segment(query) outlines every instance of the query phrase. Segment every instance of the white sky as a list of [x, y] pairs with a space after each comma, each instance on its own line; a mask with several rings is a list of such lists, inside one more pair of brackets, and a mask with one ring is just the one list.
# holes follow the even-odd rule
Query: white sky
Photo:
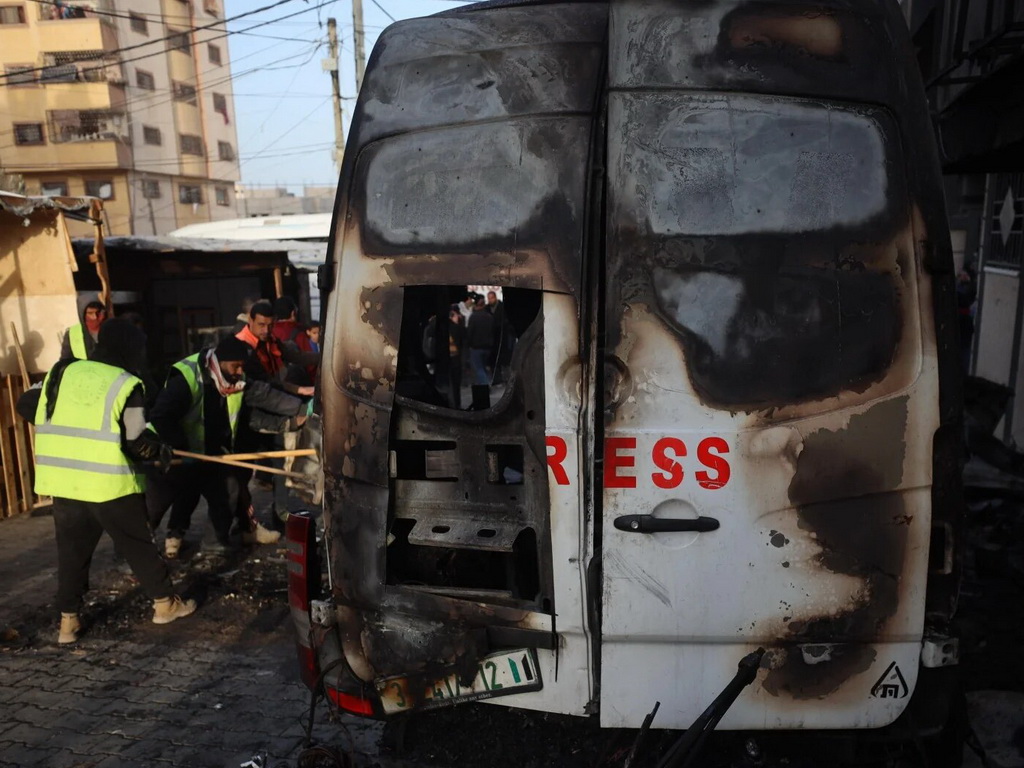
[[[293, 0], [277, 8], [228, 24], [231, 32], [301, 11], [305, 13], [228, 38], [234, 83], [236, 122], [243, 184], [287, 186], [298, 193], [302, 184], [336, 185], [337, 175], [332, 159], [334, 131], [330, 78], [320, 61], [328, 57], [326, 20], [333, 16], [338, 24], [341, 87], [347, 131], [355, 96], [352, 0]], [[423, 16], [457, 7], [467, 3], [449, 0], [363, 0], [367, 59], [380, 32], [391, 22], [388, 14], [396, 20]], [[231, 16], [268, 4], [268, 0], [226, 0], [226, 16]]]

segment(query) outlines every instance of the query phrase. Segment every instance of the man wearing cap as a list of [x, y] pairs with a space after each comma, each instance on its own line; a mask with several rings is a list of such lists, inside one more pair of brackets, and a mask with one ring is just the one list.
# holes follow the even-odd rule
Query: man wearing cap
[[35, 457], [35, 493], [53, 496], [53, 515], [58, 553], [57, 609], [62, 613], [58, 643], [75, 642], [82, 628], [78, 613], [88, 585], [90, 562], [103, 531], [109, 535], [154, 604], [153, 623], [164, 624], [193, 613], [197, 604], [176, 595], [146, 520], [145, 478], [135, 460], [169, 461], [170, 449], [145, 429], [143, 384], [138, 375], [144, 365], [145, 334], [125, 320], [112, 319], [101, 326], [92, 360], [61, 359], [47, 375], [41, 387], [28, 390], [18, 402], [18, 411], [36, 426]]
[[[152, 428], [173, 447], [212, 456], [234, 453], [244, 397], [250, 407], [247, 412], [251, 427], [264, 432], [298, 428], [304, 420], [302, 402], [261, 382], [246, 382], [243, 378], [244, 367], [252, 352], [249, 346], [234, 337], [227, 337], [214, 348], [208, 348], [175, 364], [152, 410], [150, 421]], [[233, 520], [237, 518], [244, 543], [274, 544], [281, 534], [265, 529], [238, 501], [244, 471], [217, 463], [200, 462], [176, 468], [166, 482], [154, 484], [148, 499], [150, 521], [155, 529], [169, 506], [173, 504], [165, 544], [165, 555], [176, 558], [200, 494], [207, 500], [209, 515], [217, 540], [216, 550], [225, 551], [229, 546], [229, 533]]]

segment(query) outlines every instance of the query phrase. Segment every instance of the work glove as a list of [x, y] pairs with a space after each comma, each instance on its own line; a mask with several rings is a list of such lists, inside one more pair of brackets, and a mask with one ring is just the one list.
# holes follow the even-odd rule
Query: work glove
[[169, 471], [173, 457], [173, 448], [162, 440], [154, 432], [147, 430], [131, 443], [132, 452], [139, 458], [152, 463], [164, 473]]
[[170, 470], [174, 459], [174, 455], [172, 447], [168, 443], [161, 442], [159, 448], [158, 456], [155, 462], [157, 467], [163, 474], [167, 474]]

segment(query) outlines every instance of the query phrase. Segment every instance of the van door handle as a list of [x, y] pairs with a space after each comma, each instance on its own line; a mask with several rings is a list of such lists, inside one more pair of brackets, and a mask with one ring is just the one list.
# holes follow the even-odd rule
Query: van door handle
[[689, 518], [674, 519], [668, 518], [656, 518], [650, 515], [627, 515], [618, 517], [614, 521], [615, 528], [623, 531], [643, 533], [674, 532], [706, 532], [718, 529], [720, 525], [719, 521], [714, 518], [702, 516], [695, 519]]

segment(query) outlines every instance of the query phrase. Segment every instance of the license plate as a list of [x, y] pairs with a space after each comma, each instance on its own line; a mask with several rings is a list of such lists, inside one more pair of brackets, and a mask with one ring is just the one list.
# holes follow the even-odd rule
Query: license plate
[[377, 682], [377, 688], [386, 714], [393, 714], [405, 711], [429, 709], [462, 702], [536, 690], [540, 690], [543, 686], [534, 651], [530, 648], [492, 654], [480, 659], [477, 664], [477, 673], [469, 686], [461, 684], [456, 673], [452, 673], [426, 685], [418, 697], [410, 687], [414, 684], [405, 676], [387, 678]]

